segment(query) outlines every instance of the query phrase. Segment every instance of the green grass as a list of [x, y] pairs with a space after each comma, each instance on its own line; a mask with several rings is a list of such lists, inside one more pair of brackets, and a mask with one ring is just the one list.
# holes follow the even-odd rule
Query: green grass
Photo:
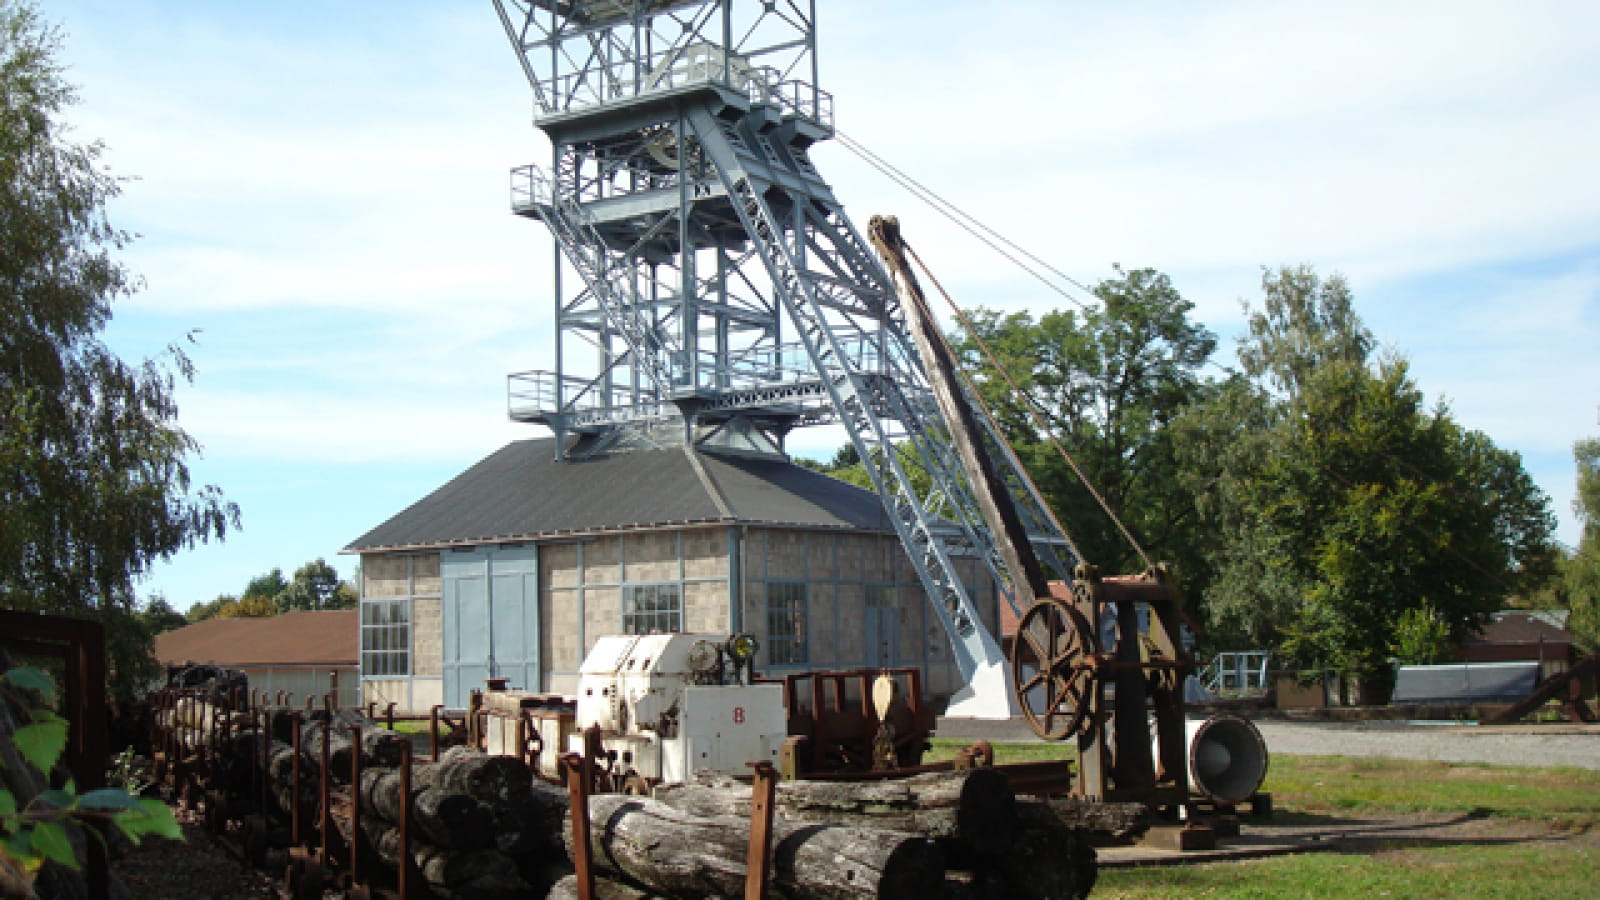
[[[1481, 815], [1545, 822], [1562, 828], [1583, 829], [1600, 825], [1600, 772], [1567, 767], [1545, 768], [1492, 766], [1483, 764], [1396, 760], [1375, 758], [1272, 756], [1263, 790], [1272, 793], [1276, 808], [1322, 814], [1365, 811], [1396, 813], [1473, 811]], [[997, 763], [1077, 758], [1076, 747], [1068, 742], [1050, 743], [1000, 743], [994, 746]], [[926, 762], [952, 758], [970, 742], [935, 738]]]
[[1365, 855], [1322, 853], [1214, 864], [1133, 869], [1103, 869], [1092, 896], [1097, 900], [1191, 900], [1196, 897], [1267, 898], [1591, 898], [1596, 895], [1595, 872], [1600, 871], [1600, 851], [1594, 847], [1566, 847], [1543, 844], [1462, 845], [1404, 849]]
[[1541, 768], [1345, 757], [1281, 757], [1271, 758], [1265, 790], [1272, 792], [1276, 807], [1316, 813], [1371, 810], [1398, 813], [1423, 812], [1475, 812], [1481, 815], [1541, 822], [1565, 829], [1588, 829], [1600, 824], [1600, 772], [1566, 767]]
[[[996, 763], [1028, 762], [1061, 759], [1077, 760], [1077, 749], [1075, 743], [1063, 741], [1059, 742], [999, 743], [993, 745]], [[972, 741], [945, 738], [934, 738], [930, 740], [932, 748], [924, 757], [924, 764], [954, 759], [961, 750], [971, 746]]]
[[[430, 727], [429, 720], [397, 720], [394, 724], [394, 732], [402, 734], [428, 734]], [[447, 728], [441, 722], [441, 732], [448, 732]], [[378, 721], [382, 722], [381, 716]]]
[[[1397, 841], [1369, 854], [1323, 852], [1266, 859], [1207, 864], [1103, 870], [1093, 897], [1135, 900], [1206, 897], [1247, 898], [1522, 898], [1575, 898], [1600, 896], [1595, 873], [1600, 871], [1600, 841], [1593, 832], [1600, 823], [1600, 772], [1573, 768], [1537, 768], [1368, 758], [1279, 756], [1272, 758], [1263, 790], [1270, 792], [1279, 816], [1357, 817], [1363, 814], [1451, 813], [1536, 823], [1551, 830], [1551, 842], [1497, 837], [1494, 830], [1430, 846]], [[996, 763], [1076, 758], [1076, 748], [1067, 743], [996, 744]], [[967, 742], [937, 738], [927, 761], [952, 758]]]

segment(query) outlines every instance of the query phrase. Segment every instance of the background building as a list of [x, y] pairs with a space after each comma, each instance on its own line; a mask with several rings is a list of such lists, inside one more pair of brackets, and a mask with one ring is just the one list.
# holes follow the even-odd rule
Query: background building
[[245, 671], [251, 688], [273, 694], [283, 690], [292, 693], [294, 704], [336, 689], [340, 706], [354, 706], [359, 697], [357, 610], [295, 611], [264, 618], [212, 618], [158, 635], [155, 640], [156, 659], [164, 667], [207, 664]]
[[[583, 656], [601, 635], [680, 631], [755, 634], [762, 646], [756, 669], [767, 676], [814, 669], [915, 665], [924, 669], [929, 693], [945, 697], [960, 685], [950, 644], [876, 495], [775, 456], [679, 446], [556, 459], [554, 438], [512, 442], [346, 547], [362, 557], [361, 664], [364, 698], [419, 711], [437, 703], [460, 709], [488, 677], [506, 677], [513, 689], [571, 694]], [[991, 630], [999, 601], [991, 579], [971, 560], [961, 562]]]

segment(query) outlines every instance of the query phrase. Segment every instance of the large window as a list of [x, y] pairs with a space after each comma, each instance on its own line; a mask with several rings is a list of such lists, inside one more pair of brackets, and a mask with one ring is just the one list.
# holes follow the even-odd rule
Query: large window
[[767, 610], [768, 659], [772, 665], [793, 665], [808, 663], [807, 626], [807, 585], [802, 582], [770, 582], [766, 585]]
[[410, 611], [408, 597], [362, 599], [361, 605], [361, 668], [364, 677], [404, 676], [409, 674]]
[[673, 633], [683, 631], [682, 586], [675, 583], [623, 585], [623, 631], [629, 634]]

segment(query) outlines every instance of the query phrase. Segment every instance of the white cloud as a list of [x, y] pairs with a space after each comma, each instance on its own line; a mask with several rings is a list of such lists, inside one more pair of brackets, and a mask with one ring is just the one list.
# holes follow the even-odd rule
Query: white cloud
[[476, 390], [465, 403], [461, 397], [396, 393], [392, 395], [343, 396], [335, 393], [303, 390], [220, 390], [201, 387], [188, 391], [181, 401], [184, 418], [209, 457], [265, 462], [301, 461], [308, 464], [411, 461], [430, 462], [445, 459], [471, 459], [510, 440], [532, 437], [543, 432], [535, 427], [506, 421], [504, 398]]
[[[996, 16], [964, 0], [906, 0], [869, 4], [824, 0], [819, 14], [822, 86], [834, 93], [840, 128], [992, 226], [1087, 284], [1111, 275], [1111, 264], [1166, 270], [1225, 342], [1239, 325], [1238, 298], [1258, 295], [1259, 266], [1303, 262], [1348, 274], [1369, 324], [1410, 356], [1429, 397], [1446, 396], [1463, 421], [1536, 458], [1540, 483], [1562, 498], [1561, 456], [1574, 438], [1595, 433], [1596, 248], [1600, 246], [1600, 82], [1592, 61], [1600, 9], [1584, 3], [1163, 3], [1133, 7], [1022, 0]], [[548, 159], [548, 146], [529, 124], [530, 92], [490, 9], [484, 4], [189, 4], [158, 0], [54, 0], [48, 14], [66, 18], [71, 76], [84, 84], [79, 133], [105, 139], [114, 170], [142, 177], [112, 209], [117, 223], [146, 235], [126, 256], [150, 287], [121, 308], [130, 330], [178, 333], [202, 326], [199, 385], [182, 393], [184, 421], [216, 459], [244, 461], [266, 473], [336, 461], [472, 459], [529, 429], [504, 422], [504, 373], [551, 365], [549, 243], [542, 226], [509, 215], [509, 167]], [[875, 212], [899, 213], [910, 238], [962, 305], [1044, 310], [1066, 304], [832, 143], [815, 155], [859, 227]], [[844, 437], [837, 429], [797, 432], [790, 447], [827, 458]], [[1519, 276], [1484, 274], [1532, 260], [1548, 266]]]

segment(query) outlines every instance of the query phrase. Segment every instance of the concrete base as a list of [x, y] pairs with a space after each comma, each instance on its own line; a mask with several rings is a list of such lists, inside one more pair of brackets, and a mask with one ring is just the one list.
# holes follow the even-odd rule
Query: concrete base
[[945, 713], [945, 717], [987, 720], [1007, 720], [1019, 714], [1005, 667], [1001, 662], [979, 667], [969, 681], [951, 697]]
[[1164, 825], [1152, 827], [1141, 836], [1136, 843], [1141, 846], [1185, 853], [1196, 851], [1207, 851], [1216, 849], [1216, 832], [1208, 826], [1191, 823], [1183, 826]]

